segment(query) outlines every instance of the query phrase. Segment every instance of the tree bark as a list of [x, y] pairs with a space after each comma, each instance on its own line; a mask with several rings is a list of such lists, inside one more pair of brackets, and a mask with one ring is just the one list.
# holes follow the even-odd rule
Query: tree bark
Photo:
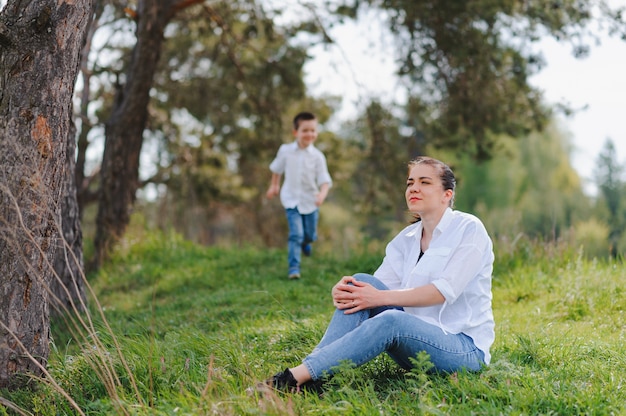
[[139, 164], [144, 132], [147, 122], [150, 94], [161, 51], [164, 30], [173, 13], [176, 0], [139, 0], [136, 14], [137, 26], [136, 33], [137, 41], [133, 50], [125, 83], [118, 92], [111, 115], [105, 126], [105, 146], [101, 169], [101, 184], [96, 222], [95, 251], [92, 267], [96, 269], [108, 258], [111, 248], [124, 233], [130, 221], [130, 216], [139, 184]]
[[75, 129], [71, 127], [67, 139], [68, 148], [66, 155], [66, 162], [65, 177], [62, 184], [63, 190], [61, 201], [61, 229], [63, 237], [59, 242], [56, 250], [54, 264], [55, 276], [52, 280], [50, 286], [54, 298], [51, 304], [53, 312], [60, 314], [70, 312], [84, 312], [87, 304], [83, 266], [82, 231], [80, 213], [77, 196], [77, 189], [75, 177]]
[[0, 286], [0, 388], [24, 387], [28, 380], [26, 374], [41, 375], [49, 354], [49, 286], [53, 276], [53, 263], [57, 244], [61, 234], [61, 199], [63, 192], [72, 110], [72, 99], [84, 34], [91, 15], [92, 0], [71, 1], [55, 0], [10, 0], [0, 13]]

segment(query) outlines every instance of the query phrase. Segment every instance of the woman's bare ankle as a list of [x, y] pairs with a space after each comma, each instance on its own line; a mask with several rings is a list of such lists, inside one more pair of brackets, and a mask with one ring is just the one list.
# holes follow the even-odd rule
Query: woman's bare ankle
[[298, 366], [290, 369], [291, 372], [293, 376], [296, 380], [299, 386], [311, 380], [312, 378], [307, 368], [307, 367], [302, 364]]

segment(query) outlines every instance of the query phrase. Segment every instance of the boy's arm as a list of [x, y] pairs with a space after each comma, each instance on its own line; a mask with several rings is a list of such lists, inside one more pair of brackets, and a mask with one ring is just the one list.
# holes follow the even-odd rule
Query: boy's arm
[[266, 198], [271, 199], [275, 196], [279, 194], [280, 190], [280, 186], [281, 174], [273, 173], [272, 172], [271, 182], [269, 187], [266, 193]]
[[329, 188], [329, 183], [323, 183], [320, 187], [320, 191], [317, 195], [316, 198], [316, 204], [318, 207], [322, 205], [326, 198], [328, 194]]

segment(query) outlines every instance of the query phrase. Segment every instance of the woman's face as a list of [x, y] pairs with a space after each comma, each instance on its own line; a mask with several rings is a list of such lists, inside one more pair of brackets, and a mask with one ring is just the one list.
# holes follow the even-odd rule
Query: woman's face
[[434, 214], [441, 215], [449, 205], [453, 194], [452, 190], [444, 190], [438, 170], [434, 167], [426, 164], [418, 164], [411, 168], [407, 179], [405, 195], [408, 210], [413, 214], [419, 214], [421, 218], [426, 218], [430, 215]]

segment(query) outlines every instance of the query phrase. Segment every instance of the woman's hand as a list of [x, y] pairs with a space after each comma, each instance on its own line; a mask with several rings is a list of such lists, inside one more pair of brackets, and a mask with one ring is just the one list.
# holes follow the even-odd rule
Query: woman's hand
[[346, 314], [349, 314], [382, 305], [381, 300], [381, 292], [370, 284], [358, 281], [352, 276], [344, 276], [333, 288], [331, 292], [334, 306], [340, 310], [344, 310]]
[[351, 276], [343, 276], [341, 280], [332, 288], [331, 293], [333, 301], [334, 306], [340, 309], [345, 309], [352, 299], [349, 299], [349, 283], [354, 283], [355, 279]]

